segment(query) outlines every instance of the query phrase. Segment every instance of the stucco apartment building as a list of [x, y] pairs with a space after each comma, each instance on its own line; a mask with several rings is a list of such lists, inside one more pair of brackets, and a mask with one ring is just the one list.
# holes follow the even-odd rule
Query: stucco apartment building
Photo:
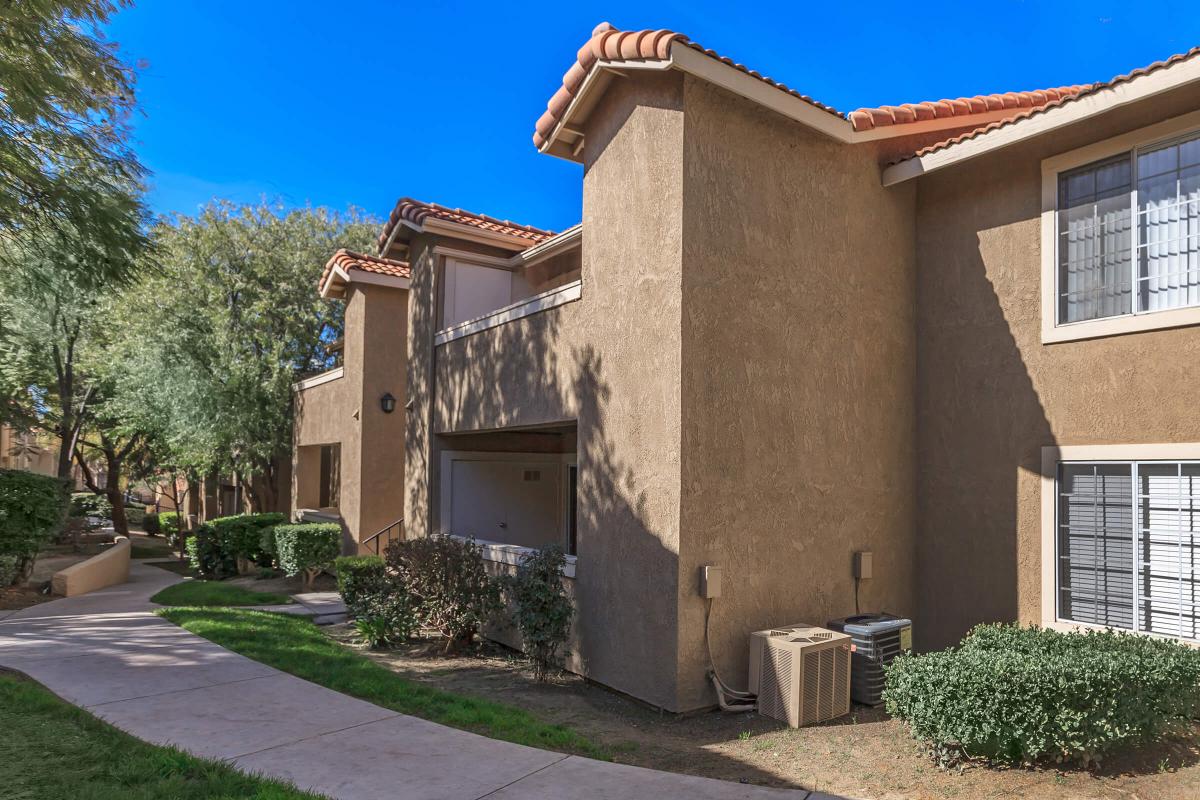
[[[558, 234], [442, 206], [402, 199], [381, 233], [377, 255], [338, 253], [327, 265], [319, 291], [346, 301], [345, 366], [297, 386], [295, 506], [340, 516], [351, 547], [438, 533], [475, 536], [498, 565], [513, 564], [526, 547], [558, 542], [572, 555], [564, 577], [578, 605], [569, 666], [588, 677], [668, 710], [712, 706], [704, 630], [709, 610], [712, 656], [726, 681], [744, 686], [749, 632], [798, 621], [821, 622], [859, 607], [912, 617], [918, 649], [946, 647], [978, 622], [1011, 620], [1057, 626], [1104, 625], [1195, 640], [1200, 500], [1200, 49], [1101, 83], [839, 112], [668, 31], [621, 32], [601, 24], [580, 50], [533, 135], [539, 151], [584, 165], [582, 224]], [[722, 595], [710, 604], [698, 592], [704, 565], [723, 569]], [[873, 576], [854, 585], [853, 553], [873, 553]]]

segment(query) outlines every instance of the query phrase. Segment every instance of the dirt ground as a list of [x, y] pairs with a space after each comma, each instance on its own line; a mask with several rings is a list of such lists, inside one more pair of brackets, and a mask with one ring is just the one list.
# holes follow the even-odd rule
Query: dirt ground
[[527, 709], [547, 721], [566, 724], [611, 749], [617, 762], [688, 774], [767, 786], [820, 790], [862, 800], [976, 800], [1019, 797], [1074, 800], [1078, 798], [1192, 800], [1200, 797], [1200, 725], [1186, 737], [1162, 742], [1138, 756], [1115, 758], [1098, 771], [969, 767], [960, 772], [939, 770], [919, 749], [902, 724], [887, 717], [881, 710], [855, 707], [851, 715], [824, 725], [792, 730], [752, 713], [725, 714], [716, 712], [676, 715], [658, 712], [631, 699], [567, 674], [548, 684], [536, 684], [522, 657], [497, 645], [486, 645], [474, 656], [443, 658], [439, 643], [421, 640], [395, 650], [371, 652], [361, 646], [349, 624], [327, 627], [327, 634], [408, 678], [449, 691], [498, 700]]

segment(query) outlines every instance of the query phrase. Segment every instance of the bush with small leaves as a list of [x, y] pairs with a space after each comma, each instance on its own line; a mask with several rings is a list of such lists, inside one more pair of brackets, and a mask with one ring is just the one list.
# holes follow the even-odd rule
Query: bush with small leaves
[[143, 529], [147, 535], [154, 536], [159, 536], [162, 532], [159, 519], [159, 514], [152, 512], [148, 512], [144, 515], [143, 522]]
[[356, 629], [369, 646], [374, 648], [406, 641], [418, 629], [418, 621], [408, 592], [397, 576], [388, 574], [384, 560], [377, 556], [350, 556], [338, 558], [335, 563], [339, 591], [350, 613], [355, 616]]
[[226, 556], [236, 561], [241, 560], [247, 569], [257, 566], [272, 566], [273, 554], [264, 549], [264, 533], [287, 521], [287, 516], [281, 513], [269, 512], [265, 513], [244, 514], [215, 518], [207, 523], [214, 531], [220, 546]]
[[546, 680], [552, 669], [559, 666], [559, 651], [566, 644], [574, 609], [562, 581], [562, 569], [566, 561], [563, 551], [557, 546], [551, 545], [526, 555], [518, 566], [516, 574], [505, 581], [505, 587], [515, 609], [515, 621], [521, 634], [523, 646], [533, 665], [536, 680]]
[[473, 540], [446, 536], [432, 536], [424, 538], [393, 542], [387, 549], [388, 571], [405, 587], [418, 619], [423, 625], [434, 629], [447, 638], [446, 648], [448, 652], [471, 644], [481, 625], [501, 608], [499, 584], [487, 573], [480, 548]]
[[55, 478], [18, 470], [0, 469], [0, 586], [12, 585], [28, 577], [40, 548], [62, 529], [66, 519], [70, 498], [66, 483]]
[[186, 554], [192, 568], [203, 577], [210, 579], [223, 579], [237, 574], [237, 566], [236, 559], [222, 547], [219, 537], [211, 524], [201, 524], [186, 540]]
[[305, 585], [310, 585], [320, 572], [332, 566], [341, 551], [342, 529], [338, 523], [301, 523], [286, 525], [279, 525], [274, 528], [275, 551], [279, 566], [288, 576], [304, 573]]
[[388, 577], [385, 569], [386, 565], [383, 559], [377, 556], [344, 556], [336, 559], [334, 564], [338, 590], [350, 613], [357, 616], [365, 612], [367, 599], [372, 596], [386, 591], [388, 587]]
[[79, 518], [93, 517], [100, 519], [111, 519], [112, 511], [112, 503], [103, 495], [87, 492], [71, 493], [69, 516]]
[[172, 548], [179, 549], [184, 539], [184, 526], [182, 518], [178, 512], [163, 512], [158, 515], [160, 530]]
[[1118, 749], [1133, 746], [1189, 724], [1200, 711], [1200, 651], [1174, 641], [1112, 631], [1062, 632], [1008, 625], [983, 625], [972, 630], [959, 646], [923, 655], [900, 655], [887, 668], [884, 697], [888, 713], [904, 721], [943, 766], [968, 758], [1008, 764], [1055, 760], [1089, 764]]

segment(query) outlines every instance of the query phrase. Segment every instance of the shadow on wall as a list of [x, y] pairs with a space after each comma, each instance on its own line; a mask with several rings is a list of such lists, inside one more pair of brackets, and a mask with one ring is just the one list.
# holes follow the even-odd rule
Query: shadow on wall
[[1018, 621], [1040, 602], [1040, 554], [1036, 542], [1022, 541], [1020, 531], [1039, 520], [1040, 447], [1056, 443], [1021, 347], [1040, 348], [1040, 197], [1028, 187], [1040, 185], [1037, 176], [1015, 181], [1010, 171], [996, 169], [986, 181], [969, 186], [973, 199], [963, 198], [964, 176], [921, 185], [918, 204], [917, 415], [918, 498], [917, 541], [917, 646], [925, 651], [954, 644], [976, 623]]
[[[578, 562], [575, 583], [576, 616], [568, 662], [571, 669], [609, 687], [661, 708], [675, 706], [678, 625], [677, 592], [678, 556], [665, 543], [652, 520], [653, 499], [645, 471], [656, 466], [631, 463], [623, 457], [619, 436], [636, 435], [626, 417], [628, 406], [619, 395], [598, 346], [576, 340], [584, 328], [580, 304], [570, 304], [444, 345], [436, 350], [439, 399], [434, 428], [439, 434], [545, 424], [576, 419], [580, 470], [578, 492]], [[781, 785], [779, 777], [729, 758], [749, 782]], [[713, 764], [730, 757], [707, 752]]]

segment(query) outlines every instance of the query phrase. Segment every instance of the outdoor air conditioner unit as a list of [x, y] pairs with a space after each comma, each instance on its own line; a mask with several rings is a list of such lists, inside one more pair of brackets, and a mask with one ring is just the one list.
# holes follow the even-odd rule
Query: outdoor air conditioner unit
[[912, 649], [912, 624], [911, 620], [884, 613], [867, 613], [829, 621], [827, 627], [851, 636], [854, 647], [852, 662], [851, 697], [854, 702], [870, 706], [877, 706], [883, 703], [883, 692], [885, 685], [885, 668], [897, 655]]
[[787, 723], [790, 727], [800, 727], [832, 719], [848, 713], [850, 708], [851, 636], [802, 623], [752, 633], [749, 672], [749, 691], [757, 695], [758, 713]]

